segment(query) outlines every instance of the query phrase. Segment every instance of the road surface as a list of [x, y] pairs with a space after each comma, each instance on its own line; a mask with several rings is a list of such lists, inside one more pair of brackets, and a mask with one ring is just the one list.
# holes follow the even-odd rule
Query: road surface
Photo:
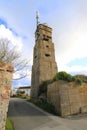
[[14, 130], [87, 130], [87, 115], [80, 116], [68, 117], [71, 119], [66, 119], [58, 117], [56, 117], [52, 115], [46, 113], [40, 110], [36, 107], [30, 103], [29, 104], [26, 100], [17, 98], [11, 98], [9, 106], [8, 117], [12, 120], [14, 128]]

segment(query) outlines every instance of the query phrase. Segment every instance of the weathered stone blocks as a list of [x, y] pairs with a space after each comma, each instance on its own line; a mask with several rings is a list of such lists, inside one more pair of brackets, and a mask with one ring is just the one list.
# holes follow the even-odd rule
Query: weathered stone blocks
[[75, 114], [87, 112], [87, 85], [86, 83], [82, 83], [82, 85], [78, 85], [74, 82], [68, 83], [70, 82], [62, 81], [57, 81], [49, 85], [48, 86], [48, 90], [47, 94], [48, 102], [51, 102], [55, 107], [58, 113], [60, 113], [61, 116], [65, 116]]
[[39, 87], [42, 82], [44, 81], [53, 79], [53, 78], [58, 71], [57, 69], [57, 65], [55, 61], [55, 52], [54, 45], [52, 41], [52, 28], [48, 27], [48, 26], [43, 24], [39, 24], [37, 27], [35, 34], [35, 43], [33, 57], [32, 75], [32, 81], [31, 85], [32, 83], [31, 94], [31, 98], [36, 98], [34, 99], [38, 98]]
[[0, 130], [5, 130], [5, 126], [7, 114], [9, 102], [10, 96], [11, 87], [12, 83], [13, 68], [13, 65], [9, 63], [6, 63], [0, 62]]

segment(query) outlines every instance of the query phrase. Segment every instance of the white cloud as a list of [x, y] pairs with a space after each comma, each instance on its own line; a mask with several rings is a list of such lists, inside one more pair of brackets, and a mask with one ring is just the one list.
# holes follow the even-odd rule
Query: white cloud
[[13, 79], [22, 79], [20, 78], [25, 77], [30, 80], [31, 80], [31, 70], [27, 69], [28, 70], [24, 70], [16, 71], [13, 75]]
[[[23, 42], [21, 37], [14, 35], [14, 34], [10, 29], [5, 27], [4, 25], [0, 25], [0, 38], [6, 38], [11, 41], [12, 45], [16, 47], [16, 51], [20, 51], [21, 53], [23, 46]], [[13, 75], [13, 79], [19, 79], [20, 77], [20, 72], [15, 72]], [[31, 63], [30, 62], [30, 64], [31, 64]], [[21, 73], [22, 73], [22, 72], [21, 71]]]
[[59, 66], [59, 71], [65, 71], [72, 74], [83, 74], [87, 75], [87, 66], [84, 67], [80, 65], [72, 66], [71, 67], [66, 65], [61, 65], [63, 66]]
[[[66, 64], [73, 60], [73, 59], [87, 57], [87, 50], [86, 48], [87, 44], [86, 46], [87, 42], [87, 25], [85, 25], [85, 27], [82, 25], [77, 25], [77, 28], [74, 27], [74, 30], [70, 30], [72, 29], [65, 31], [67, 32], [63, 32], [62, 35], [60, 35], [58, 39], [56, 37], [55, 42], [56, 51], [57, 59], [60, 61], [57, 61], [63, 64]], [[71, 26], [73, 26], [72, 24]]]
[[26, 78], [31, 79], [31, 70], [27, 69], [29, 70], [25, 70], [22, 72], [25, 76], [26, 74]]
[[11, 41], [11, 42], [15, 47], [16, 45], [17, 51], [21, 51], [22, 49], [23, 43], [22, 42], [22, 38], [14, 35], [12, 31], [4, 26], [5, 25], [0, 25], [0, 37], [2, 38], [6, 38]]
[[13, 79], [19, 79], [20, 78], [20, 74], [15, 72], [14, 74], [13, 72]]
[[[79, 59], [86, 58], [87, 56], [87, 19], [83, 18], [84, 19], [78, 19], [80, 18], [76, 19], [75, 19], [71, 21], [68, 21], [66, 29], [61, 27], [60, 27], [58, 31], [57, 25], [54, 26], [56, 26], [54, 30], [55, 31], [54, 34], [54, 40], [56, 55], [56, 60], [58, 65], [59, 71], [64, 70], [70, 72], [76, 72], [80, 73], [79, 72], [83, 73], [84, 71], [84, 74], [87, 74], [87, 67], [82, 66], [78, 66], [78, 62], [77, 65], [77, 66], [70, 67], [67, 65], [68, 63], [77, 59]], [[63, 25], [66, 26], [66, 25], [67, 24]], [[84, 70], [85, 68], [85, 72]]]

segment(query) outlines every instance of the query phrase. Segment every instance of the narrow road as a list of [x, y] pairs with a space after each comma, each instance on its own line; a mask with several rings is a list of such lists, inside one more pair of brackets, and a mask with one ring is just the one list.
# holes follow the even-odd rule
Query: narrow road
[[10, 101], [8, 115], [11, 119], [13, 122], [15, 130], [31, 130], [47, 122], [51, 121], [51, 119], [45, 115], [45, 114], [34, 108], [31, 104], [26, 101], [22, 99], [16, 98], [12, 98]]
[[87, 114], [80, 115], [76, 116], [73, 116], [69, 117], [69, 119], [57, 117], [53, 116], [54, 115], [47, 114], [40, 110], [36, 107], [30, 103], [29, 104], [26, 100], [17, 98], [11, 98], [9, 106], [8, 117], [12, 120], [14, 128], [14, 130], [87, 130]]

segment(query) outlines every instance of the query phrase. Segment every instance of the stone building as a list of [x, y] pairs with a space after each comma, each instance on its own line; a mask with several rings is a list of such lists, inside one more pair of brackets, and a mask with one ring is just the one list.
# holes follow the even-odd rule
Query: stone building
[[55, 59], [55, 54], [54, 45], [52, 41], [52, 28], [51, 28], [46, 25], [42, 24], [38, 24], [37, 27], [35, 34], [35, 43], [34, 50], [33, 59], [32, 74], [32, 84], [31, 82], [32, 86], [31, 93], [31, 98], [37, 98], [38, 96], [39, 85], [44, 81], [49, 80], [51, 80], [57, 72], [58, 71], [57, 69], [57, 65]]

